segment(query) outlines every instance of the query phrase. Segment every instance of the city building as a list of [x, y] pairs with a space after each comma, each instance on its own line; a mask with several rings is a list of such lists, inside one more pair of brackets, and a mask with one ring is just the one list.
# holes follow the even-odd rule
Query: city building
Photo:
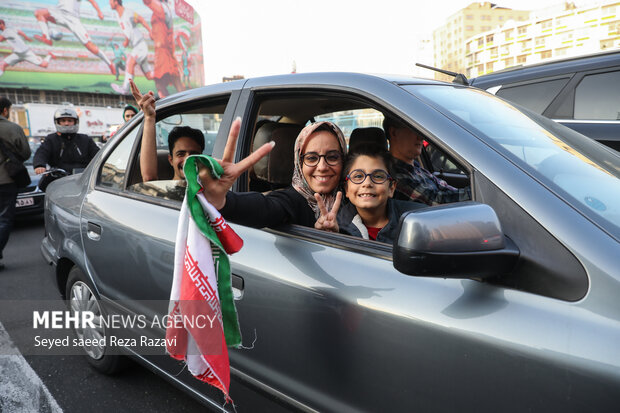
[[[530, 11], [508, 9], [489, 2], [476, 2], [460, 10], [449, 17], [444, 25], [438, 28], [433, 32], [434, 50], [434, 66], [443, 69], [463, 73], [466, 67], [466, 59], [465, 44], [468, 39], [480, 33], [490, 31], [510, 20], [521, 22], [530, 20]], [[436, 74], [436, 78], [446, 79], [443, 75]]]
[[[415, 58], [415, 62], [430, 66], [434, 66], [434, 56], [433, 39], [431, 33], [425, 35], [423, 34], [417, 34], [418, 40], [416, 43]], [[428, 69], [423, 68], [414, 65], [412, 73], [414, 76], [427, 77], [431, 76], [429, 73]]]
[[607, 2], [576, 8], [573, 3], [564, 3], [562, 7], [550, 8], [532, 13], [532, 18], [526, 21], [508, 21], [504, 25], [473, 36], [466, 41], [465, 48], [466, 60], [465, 73], [467, 77], [474, 77], [518, 65], [527, 65], [554, 59], [588, 54], [600, 51], [620, 48], [620, 1], [609, 1]]

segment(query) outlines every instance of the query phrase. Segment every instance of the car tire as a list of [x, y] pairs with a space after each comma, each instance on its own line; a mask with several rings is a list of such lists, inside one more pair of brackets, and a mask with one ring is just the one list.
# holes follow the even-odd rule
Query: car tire
[[[91, 283], [80, 269], [74, 266], [69, 272], [68, 279], [66, 286], [66, 294], [68, 307], [73, 312], [81, 310], [87, 310], [94, 312], [95, 316], [102, 315], [102, 308], [97, 294]], [[126, 368], [129, 363], [129, 359], [127, 357], [115, 354], [109, 354], [111, 350], [109, 346], [95, 346], [83, 347], [87, 361], [94, 368], [98, 371], [105, 374], [114, 374], [121, 371]], [[78, 338], [106, 338], [105, 326], [94, 328], [77, 328], [73, 330]]]

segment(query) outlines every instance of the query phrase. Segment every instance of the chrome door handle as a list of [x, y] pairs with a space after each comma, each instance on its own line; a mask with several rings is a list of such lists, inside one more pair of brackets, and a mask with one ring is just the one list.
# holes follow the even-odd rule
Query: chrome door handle
[[233, 274], [231, 274], [232, 287], [234, 300], [240, 300], [243, 298], [244, 282], [243, 278], [237, 275]]
[[100, 225], [91, 222], [87, 222], [87, 234], [88, 238], [94, 241], [99, 241], [101, 237], [102, 229]]

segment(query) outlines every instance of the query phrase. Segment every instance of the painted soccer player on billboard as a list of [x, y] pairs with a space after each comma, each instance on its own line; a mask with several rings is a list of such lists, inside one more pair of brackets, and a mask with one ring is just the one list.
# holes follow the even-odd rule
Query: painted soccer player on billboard
[[130, 93], [129, 88], [129, 80], [133, 79], [136, 63], [139, 65], [143, 73], [147, 79], [153, 79], [152, 66], [148, 60], [148, 51], [145, 38], [139, 29], [138, 24], [142, 25], [147, 31], [152, 38], [150, 27], [143, 17], [127, 7], [123, 6], [123, 0], [109, 0], [110, 6], [114, 12], [116, 18], [124, 37], [123, 47], [132, 49], [127, 53], [128, 57], [124, 79], [122, 86], [115, 83], [111, 83], [112, 90], [120, 94], [127, 95]]
[[[57, 6], [35, 10], [35, 16], [41, 29], [42, 35], [33, 35], [36, 39], [50, 46], [53, 44], [52, 37], [61, 38], [58, 31], [51, 32], [49, 27], [50, 23], [65, 27], [92, 53], [103, 61], [109, 68], [113, 75], [115, 72], [115, 67], [108, 58], [93, 42], [90, 37], [88, 32], [80, 20], [80, 12], [81, 0], [58, 0]], [[89, 0], [96, 11], [99, 19], [103, 20], [104, 16], [95, 0]]]
[[153, 89], [162, 97], [188, 88], [200, 86], [204, 84], [200, 18], [184, 0], [34, 0], [30, 1], [8, 0], [0, 3], [0, 40], [0, 87], [75, 91], [129, 94], [129, 80], [133, 79], [141, 89]]
[[17, 30], [6, 27], [5, 21], [0, 19], [0, 42], [7, 42], [10, 46], [12, 50], [12, 53], [5, 57], [3, 61], [0, 64], [0, 75], [1, 77], [7, 66], [12, 66], [23, 61], [25, 61], [43, 68], [47, 68], [51, 58], [56, 57], [50, 52], [48, 52], [47, 56], [43, 59], [35, 54], [30, 47], [25, 44], [24, 40], [32, 43], [32, 39], [21, 30]]
[[174, 25], [170, 5], [164, 0], [143, 0], [144, 4], [152, 10], [151, 22], [152, 26], [151, 34], [155, 47], [155, 67], [154, 78], [158, 91], [160, 97], [166, 96], [167, 86], [171, 84], [178, 91], [185, 90], [180, 79], [180, 73], [178, 65], [174, 55]]

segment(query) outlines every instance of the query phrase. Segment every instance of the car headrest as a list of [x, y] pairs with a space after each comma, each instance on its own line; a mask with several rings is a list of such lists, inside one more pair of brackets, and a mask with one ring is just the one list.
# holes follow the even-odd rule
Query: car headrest
[[384, 132], [382, 128], [376, 127], [367, 127], [365, 128], [357, 128], [353, 130], [350, 136], [349, 141], [349, 147], [348, 152], [351, 153], [355, 152], [355, 147], [362, 145], [374, 144], [379, 146], [387, 151], [388, 149], [387, 140]]
[[256, 177], [275, 185], [287, 185], [291, 184], [294, 165], [294, 145], [297, 137], [302, 128], [302, 125], [269, 122], [259, 127], [256, 133], [253, 146], [256, 149], [268, 142], [274, 141], [275, 145], [271, 152], [256, 163], [253, 168]]
[[157, 172], [158, 180], [171, 180], [174, 176], [174, 172], [173, 168], [170, 164], [168, 157], [170, 151], [163, 149], [157, 149]]

